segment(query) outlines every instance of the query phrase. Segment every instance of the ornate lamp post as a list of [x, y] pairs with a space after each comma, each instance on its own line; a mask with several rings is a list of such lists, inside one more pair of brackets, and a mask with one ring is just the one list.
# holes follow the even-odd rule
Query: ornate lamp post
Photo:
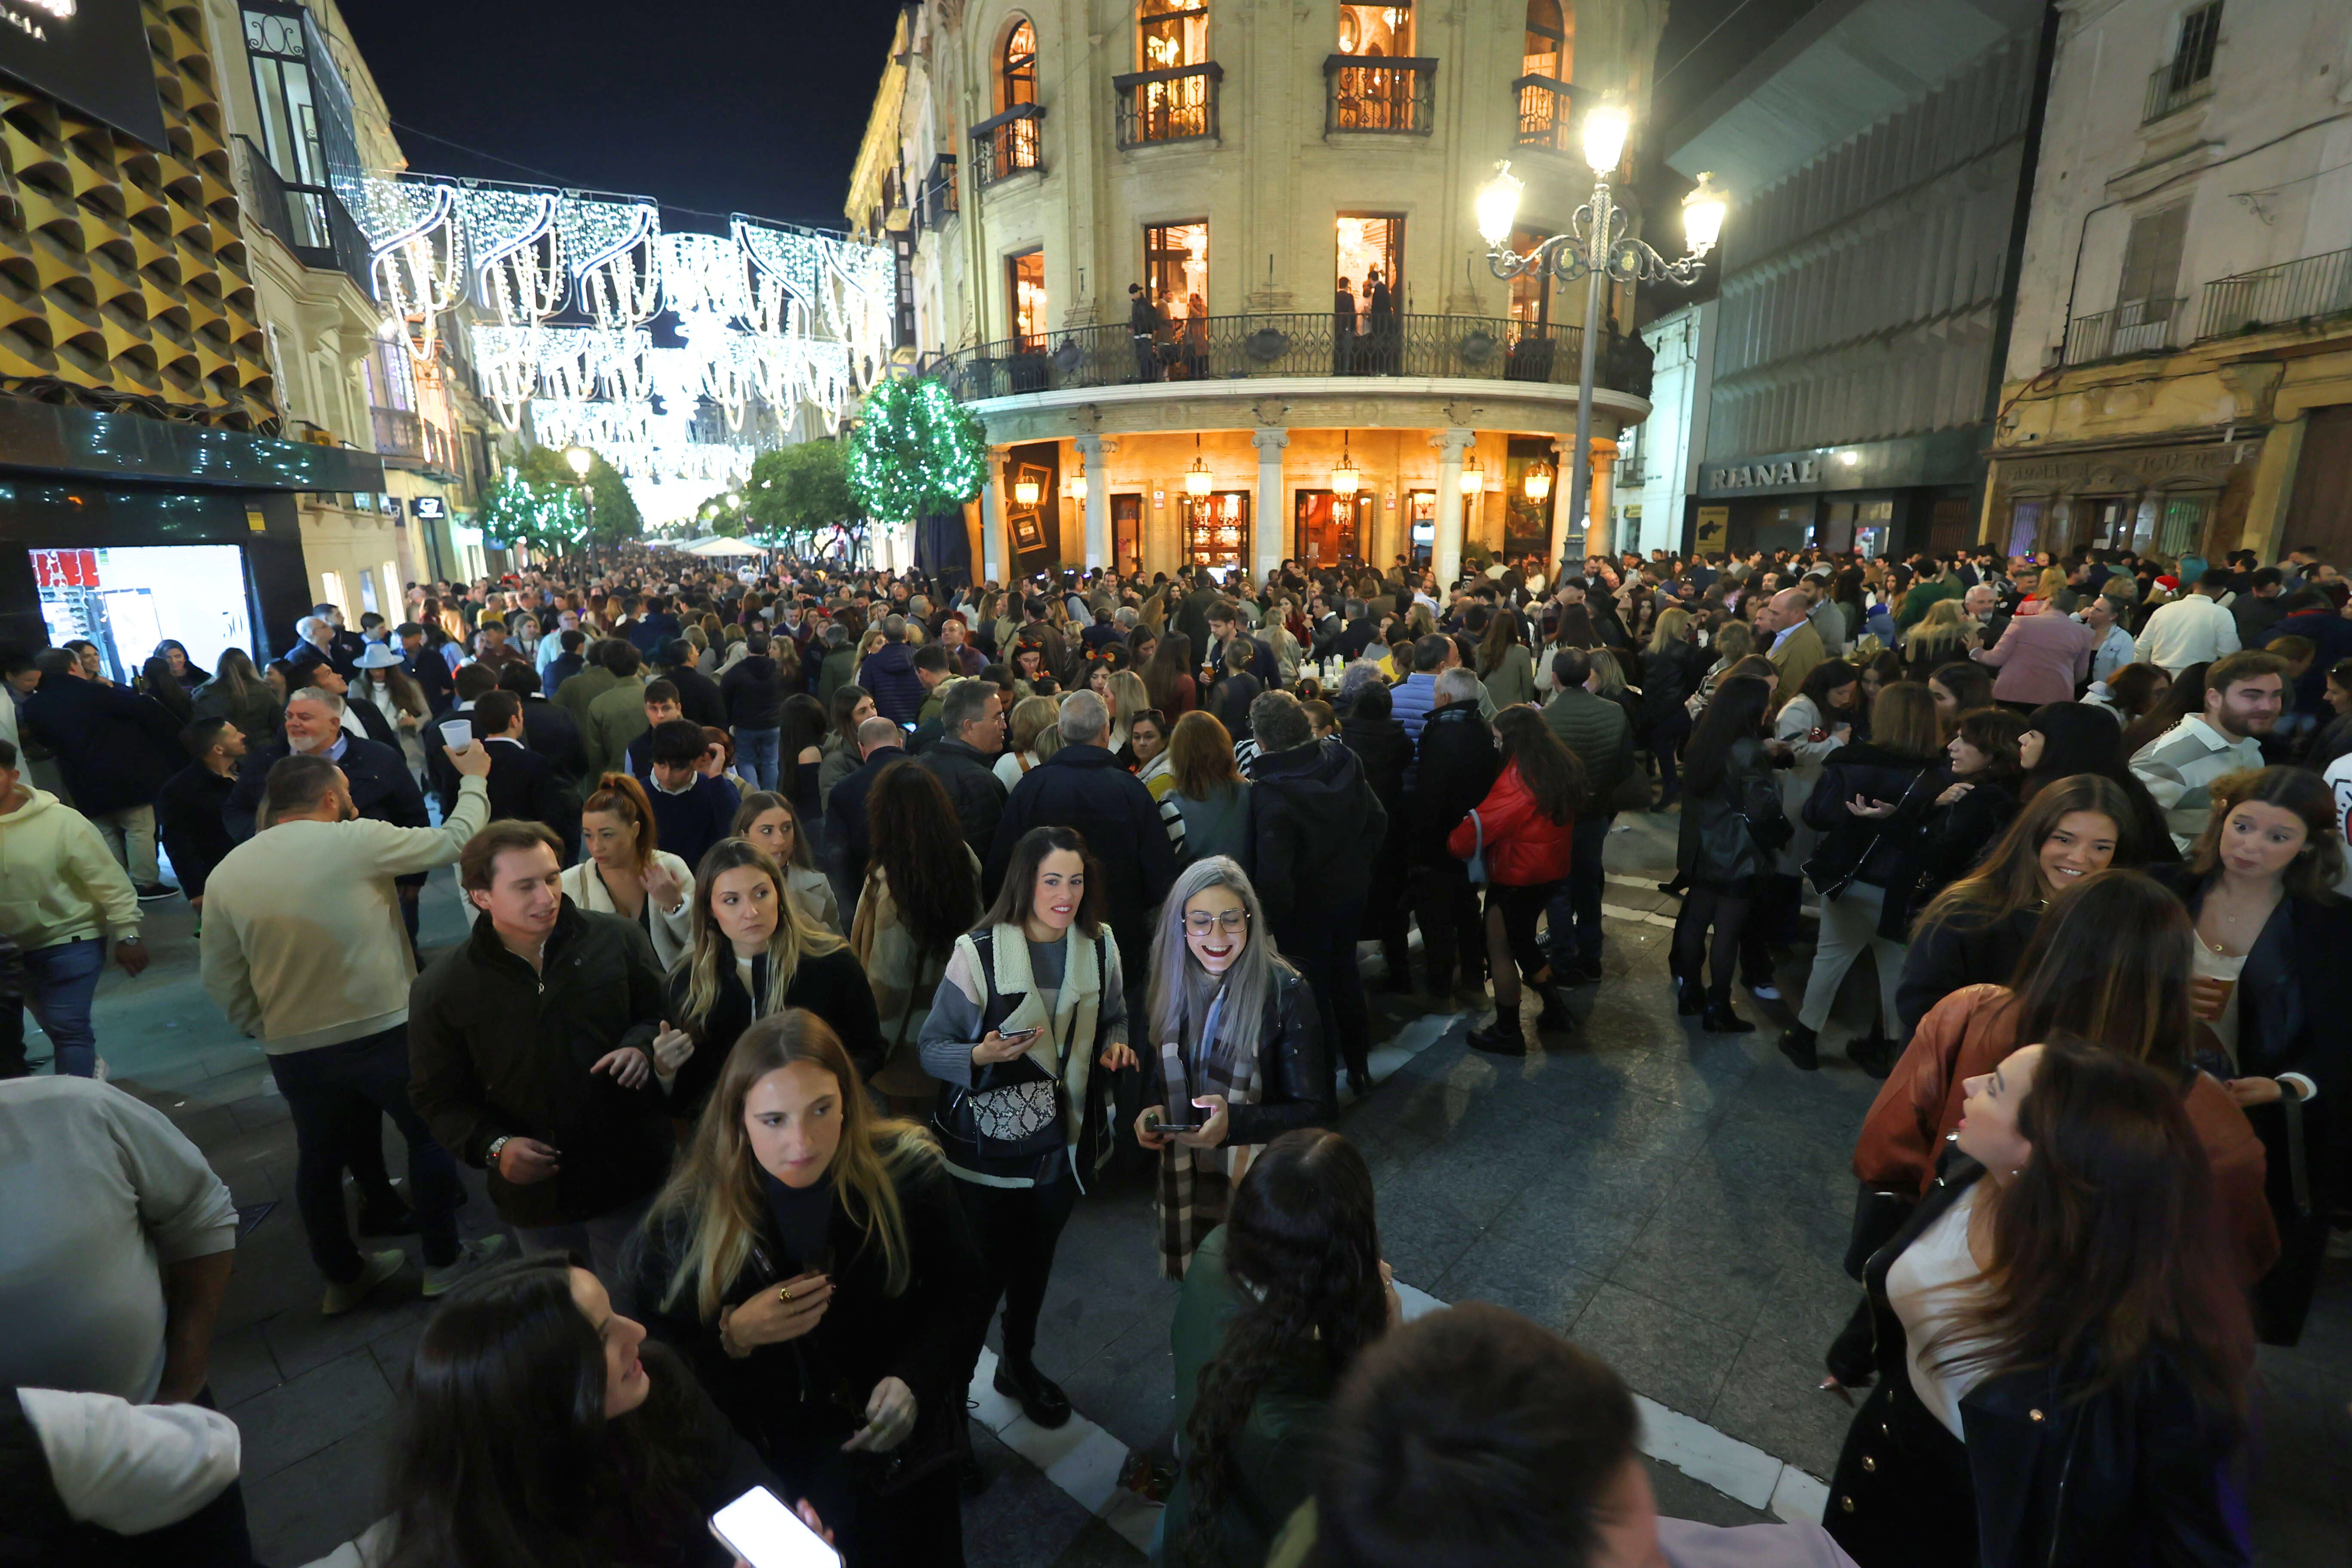
[[1524, 256], [1508, 247], [1523, 183], [1510, 174], [1507, 161], [1497, 164], [1496, 176], [1475, 199], [1476, 218], [1481, 237], [1487, 242], [1490, 270], [1499, 280], [1528, 277], [1568, 284], [1581, 279], [1586, 284], [1576, 430], [1570, 481], [1569, 526], [1583, 519], [1589, 493], [1591, 402], [1602, 282], [1670, 281], [1686, 285], [1697, 279], [1718, 236], [1727, 204], [1705, 173], [1683, 204], [1688, 253], [1670, 262], [1647, 244], [1624, 233], [1630, 217], [1613, 200], [1609, 179], [1621, 159], [1631, 124], [1623, 110], [1605, 102], [1586, 113], [1582, 135], [1584, 158], [1596, 177], [1591, 197], [1571, 217], [1569, 231], [1545, 238]]

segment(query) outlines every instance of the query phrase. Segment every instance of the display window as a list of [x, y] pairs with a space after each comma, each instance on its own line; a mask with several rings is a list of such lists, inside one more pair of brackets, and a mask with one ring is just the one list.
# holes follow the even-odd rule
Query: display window
[[192, 664], [210, 670], [227, 647], [252, 649], [252, 628], [243, 551], [233, 544], [105, 548], [38, 549], [28, 552], [45, 622], [53, 647], [79, 637], [97, 645], [111, 679], [128, 684], [165, 638], [182, 643]]

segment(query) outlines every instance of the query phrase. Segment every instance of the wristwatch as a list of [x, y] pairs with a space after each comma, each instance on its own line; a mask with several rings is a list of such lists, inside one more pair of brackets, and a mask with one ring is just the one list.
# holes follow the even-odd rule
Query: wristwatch
[[498, 1163], [501, 1151], [511, 1140], [512, 1135], [502, 1135], [490, 1142], [486, 1150], [485, 1164], [493, 1167]]

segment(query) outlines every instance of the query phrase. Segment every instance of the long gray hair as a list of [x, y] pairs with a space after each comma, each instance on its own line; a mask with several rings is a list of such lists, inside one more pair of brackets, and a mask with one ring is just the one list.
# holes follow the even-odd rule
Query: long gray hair
[[1222, 1018], [1225, 1036], [1238, 1054], [1255, 1054], [1265, 1004], [1277, 975], [1291, 968], [1277, 952], [1258, 897], [1245, 871], [1231, 858], [1219, 856], [1192, 862], [1180, 873], [1162, 907], [1153, 944], [1147, 1007], [1155, 1044], [1184, 1041], [1188, 1013], [1197, 1006], [1202, 1013], [1217, 987], [1191, 954], [1184, 931], [1185, 910], [1192, 897], [1214, 887], [1230, 888], [1240, 897], [1247, 915], [1247, 941], [1223, 980], [1227, 994]]

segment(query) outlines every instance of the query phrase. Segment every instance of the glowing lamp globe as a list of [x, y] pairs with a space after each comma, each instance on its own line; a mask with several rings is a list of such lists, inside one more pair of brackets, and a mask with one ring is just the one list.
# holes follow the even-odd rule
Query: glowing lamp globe
[[1479, 494], [1484, 483], [1484, 476], [1477, 459], [1474, 457], [1469, 459], [1460, 473], [1458, 481], [1460, 492], [1465, 497]]
[[1360, 470], [1349, 457], [1344, 457], [1329, 474], [1329, 487], [1336, 495], [1352, 496], [1359, 490], [1360, 480]]
[[1551, 489], [1553, 476], [1548, 467], [1539, 464], [1530, 468], [1526, 473], [1523, 482], [1524, 493], [1530, 501], [1540, 502], [1548, 498]]
[[1039, 482], [1033, 479], [1025, 477], [1015, 481], [1013, 488], [1014, 499], [1018, 504], [1025, 507], [1036, 505], [1042, 497], [1042, 488]]
[[1710, 174], [1702, 171], [1694, 188], [1684, 199], [1683, 209], [1687, 247], [1693, 255], [1704, 255], [1715, 246], [1719, 236], [1727, 204], [1722, 193], [1712, 185]]
[[1510, 174], [1508, 162], [1497, 163], [1495, 176], [1477, 195], [1475, 200], [1475, 221], [1481, 237], [1492, 247], [1499, 247], [1508, 240], [1515, 223], [1517, 206], [1524, 183]]
[[1184, 475], [1184, 487], [1188, 495], [1197, 500], [1208, 497], [1213, 492], [1214, 482], [1213, 476], [1205, 462], [1205, 458], [1196, 458]]
[[1588, 165], [1594, 173], [1604, 174], [1615, 169], [1621, 161], [1630, 129], [1629, 119], [1623, 109], [1604, 102], [1587, 112], [1582, 131], [1582, 149]]
[[574, 446], [565, 452], [565, 461], [576, 477], [584, 480], [593, 461], [593, 455], [584, 447]]

